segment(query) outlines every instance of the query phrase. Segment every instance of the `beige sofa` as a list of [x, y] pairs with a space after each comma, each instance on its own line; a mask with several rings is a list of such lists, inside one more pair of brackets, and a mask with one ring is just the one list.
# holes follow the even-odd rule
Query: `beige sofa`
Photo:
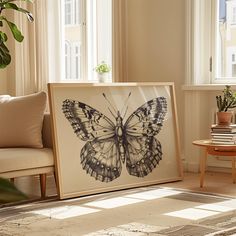
[[41, 198], [44, 198], [46, 194], [46, 174], [54, 172], [54, 161], [52, 149], [52, 143], [50, 123], [50, 114], [45, 114], [44, 116], [42, 134], [43, 144], [43, 148], [0, 148], [0, 177], [8, 178], [13, 180], [17, 177], [33, 175], [40, 175]]

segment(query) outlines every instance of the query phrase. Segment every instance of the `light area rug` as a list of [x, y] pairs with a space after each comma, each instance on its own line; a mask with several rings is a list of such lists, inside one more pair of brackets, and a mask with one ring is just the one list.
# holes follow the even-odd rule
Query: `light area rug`
[[52, 200], [41, 202], [24, 204], [16, 206], [4, 207], [0, 209], [0, 236], [45, 236], [49, 235], [62, 236], [74, 236], [83, 235], [92, 236], [96, 235], [101, 236], [128, 236], [165, 235], [178, 236], [225, 235], [236, 235], [236, 199], [227, 197], [218, 196], [188, 192], [182, 190], [156, 186], [126, 190], [71, 199], [58, 201]]

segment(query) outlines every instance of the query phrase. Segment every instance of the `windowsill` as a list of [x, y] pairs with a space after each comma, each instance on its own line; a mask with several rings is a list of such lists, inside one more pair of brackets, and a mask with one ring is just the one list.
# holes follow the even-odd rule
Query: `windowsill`
[[[81, 80], [69, 79], [65, 79], [57, 82], [55, 83], [78, 83], [87, 84], [85, 83], [90, 84], [95, 84], [102, 83], [100, 82], [96, 79], [92, 80]], [[105, 83], [112, 83], [112, 79], [109, 79], [104, 82]]]
[[[200, 85], [183, 85], [182, 88], [183, 91], [220, 91], [224, 89], [225, 88], [225, 84], [204, 84]], [[236, 84], [230, 86], [233, 88], [231, 89], [236, 90]]]

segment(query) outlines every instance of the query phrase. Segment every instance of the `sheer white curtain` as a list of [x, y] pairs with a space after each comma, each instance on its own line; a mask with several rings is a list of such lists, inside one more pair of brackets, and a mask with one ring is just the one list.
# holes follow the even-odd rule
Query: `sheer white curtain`
[[127, 80], [127, 76], [126, 49], [126, 1], [128, 0], [113, 0], [112, 5], [112, 16], [113, 22], [112, 26], [113, 30], [112, 35], [112, 40], [113, 48], [112, 55], [113, 61], [112, 59], [113, 71], [113, 82], [126, 82]]
[[58, 82], [66, 78], [62, 78], [63, 73], [62, 69], [64, 68], [61, 66], [63, 62], [64, 64], [64, 50], [63, 52], [64, 45], [62, 45], [62, 18], [65, 15], [61, 15], [61, 0], [43, 0], [48, 3], [47, 4], [47, 15], [48, 13], [47, 21], [48, 29], [47, 33], [48, 55], [48, 66], [49, 64], [48, 73], [48, 82]]
[[60, 1], [56, 0], [38, 0], [33, 3], [30, 10], [33, 14], [35, 20], [32, 24], [27, 21], [25, 15], [17, 13], [14, 14], [14, 18], [25, 37], [23, 43], [15, 43], [15, 70], [14, 74], [15, 80], [15, 95], [22, 95], [44, 90], [45, 92], [47, 89], [47, 82], [59, 81], [61, 73], [58, 69], [61, 61], [60, 44]]
[[[15, 86], [12, 86], [11, 91], [13, 93], [17, 96], [23, 95], [35, 92], [36, 88], [35, 83], [36, 77], [34, 66], [36, 62], [35, 53], [34, 38], [33, 40], [32, 34], [34, 34], [34, 26], [28, 22], [25, 15], [14, 11], [14, 20], [24, 36], [24, 41], [21, 43], [14, 41], [14, 52], [11, 54], [15, 56], [14, 60], [15, 62], [15, 69], [13, 75], [11, 72], [11, 77], [15, 78]], [[25, 8], [25, 4], [20, 3], [18, 4]], [[31, 7], [30, 11], [34, 13], [34, 9]]]

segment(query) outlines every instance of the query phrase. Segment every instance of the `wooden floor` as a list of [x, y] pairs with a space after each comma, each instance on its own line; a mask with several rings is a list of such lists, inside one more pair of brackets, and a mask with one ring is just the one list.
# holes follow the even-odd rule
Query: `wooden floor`
[[[199, 186], [199, 174], [185, 173], [183, 181], [169, 183], [121, 191], [117, 191], [85, 197], [81, 197], [67, 200], [56, 200], [56, 189], [53, 175], [48, 177], [47, 194], [51, 197], [40, 202], [39, 177], [23, 178], [16, 179], [16, 186], [30, 196], [30, 201], [37, 201], [24, 204], [2, 205], [0, 212], [0, 235], [37, 236], [45, 235], [46, 236], [56, 235], [60, 236], [69, 235], [89, 235], [93, 236], [116, 235], [137, 235], [144, 236], [154, 232], [152, 235], [205, 235], [212, 232], [203, 233], [199, 230], [212, 230], [216, 232], [221, 232], [213, 235], [236, 235], [236, 199], [231, 199], [236, 196], [236, 184], [232, 183], [231, 175], [226, 173], [220, 173], [206, 172], [205, 185], [202, 189]], [[235, 234], [222, 234], [221, 230], [229, 230], [233, 229]], [[161, 233], [159, 234], [160, 230], [166, 230], [173, 233]], [[210, 220], [214, 221], [210, 226], [209, 224]], [[176, 232], [182, 229], [184, 233]], [[195, 193], [208, 193], [203, 195]], [[186, 229], [188, 233], [184, 231]]]
[[200, 174], [194, 173], [184, 173], [184, 179], [185, 180], [172, 183], [163, 184], [160, 186], [165, 186], [182, 189], [188, 190], [193, 192], [197, 192], [206, 193], [225, 196], [236, 197], [236, 184], [233, 184], [232, 177], [230, 173], [212, 172], [206, 172], [205, 177], [204, 185], [203, 188], [200, 188]]
[[[159, 184], [162, 186], [179, 189], [183, 189], [194, 192], [208, 193], [212, 194], [225, 196], [236, 197], [236, 184], [233, 184], [232, 181], [231, 174], [228, 173], [206, 172], [204, 187], [200, 189], [199, 178], [199, 174], [193, 173], [184, 173], [184, 180], [165, 184]], [[35, 176], [33, 177], [29, 177], [19, 178], [15, 180], [16, 185], [18, 188], [29, 196], [29, 200], [36, 200], [40, 199], [39, 177]], [[51, 198], [53, 197], [57, 197], [57, 192], [53, 174], [49, 176], [47, 176], [47, 193], [46, 191], [47, 196]]]

